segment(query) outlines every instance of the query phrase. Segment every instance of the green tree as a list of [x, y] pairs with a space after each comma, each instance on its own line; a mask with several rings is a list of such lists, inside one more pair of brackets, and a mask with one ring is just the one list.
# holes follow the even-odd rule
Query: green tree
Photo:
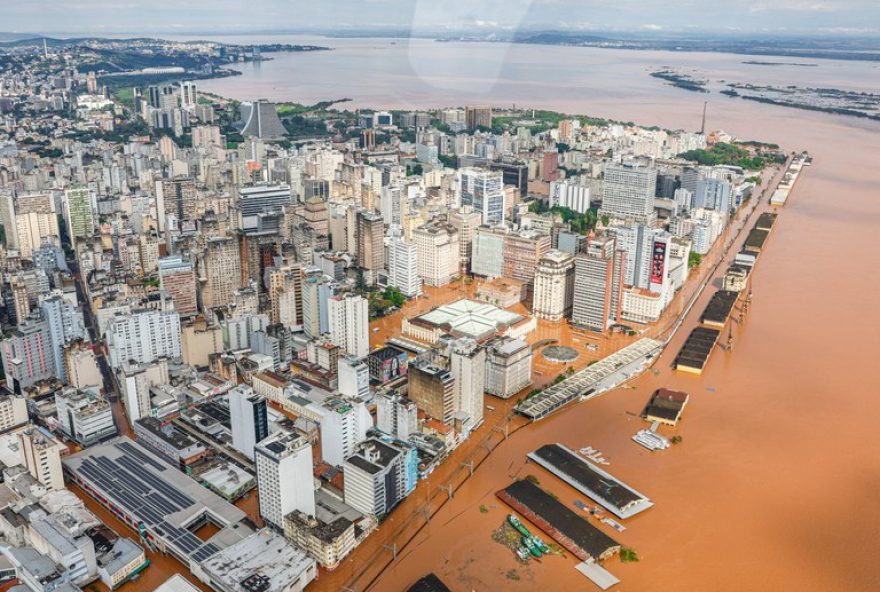
[[702, 260], [702, 255], [694, 251], [689, 252], [688, 264], [688, 268], [691, 269], [699, 266]]

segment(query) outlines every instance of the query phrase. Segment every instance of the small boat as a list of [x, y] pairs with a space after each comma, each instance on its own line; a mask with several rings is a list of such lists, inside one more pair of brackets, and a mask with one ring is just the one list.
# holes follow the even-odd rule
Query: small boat
[[530, 536], [523, 536], [521, 540], [523, 545], [527, 548], [532, 555], [537, 558], [542, 557], [543, 553], [539, 547], [535, 543]]
[[517, 555], [520, 559], [524, 561], [529, 559], [531, 555], [529, 549], [523, 546], [518, 546], [515, 551]]
[[531, 537], [531, 533], [521, 522], [515, 515], [509, 513], [508, 517], [508, 521], [511, 526], [516, 529], [519, 533], [525, 537]]

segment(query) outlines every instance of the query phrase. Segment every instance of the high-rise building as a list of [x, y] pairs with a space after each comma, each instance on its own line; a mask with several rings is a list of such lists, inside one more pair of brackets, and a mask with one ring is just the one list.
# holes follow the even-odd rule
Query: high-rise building
[[486, 364], [486, 350], [473, 339], [466, 338], [458, 340], [450, 345], [449, 357], [450, 361], [450, 371], [454, 380], [455, 406], [456, 412], [465, 416], [462, 431], [467, 433], [479, 426], [483, 421], [483, 397], [485, 384]]
[[370, 276], [370, 283], [375, 282], [375, 277], [378, 272], [385, 268], [384, 253], [384, 224], [381, 216], [372, 212], [361, 211], [357, 212], [357, 258], [358, 266], [366, 271]]
[[193, 111], [198, 103], [198, 98], [196, 82], [192, 81], [182, 81], [180, 84], [180, 107], [189, 111]]
[[94, 234], [96, 201], [94, 192], [86, 187], [79, 187], [66, 190], [64, 198], [65, 217], [67, 221], [70, 240], [74, 243], [77, 239], [90, 237]]
[[166, 311], [143, 309], [133, 311], [129, 314], [118, 314], [110, 319], [106, 332], [111, 367], [119, 367], [126, 362], [143, 363], [151, 363], [160, 358], [181, 358], [181, 340], [180, 317], [176, 311]]
[[360, 400], [334, 397], [322, 403], [323, 413], [320, 423], [321, 446], [322, 460], [334, 466], [341, 466], [345, 460], [354, 453], [356, 446], [366, 438], [368, 430], [373, 427], [372, 417], [365, 403]]
[[624, 276], [624, 284], [642, 289], [648, 289], [649, 279], [651, 252], [654, 233], [651, 228], [643, 224], [631, 224], [624, 226], [615, 226], [608, 230], [615, 235], [617, 242], [617, 248], [623, 250], [626, 255], [626, 266]]
[[29, 320], [21, 323], [11, 331], [9, 336], [0, 343], [0, 349], [7, 385], [13, 392], [18, 393], [39, 381], [54, 377], [57, 373], [56, 363], [50, 330], [46, 320]]
[[455, 210], [450, 211], [448, 215], [448, 222], [457, 230], [459, 237], [459, 264], [461, 269], [465, 270], [469, 269], [471, 262], [473, 237], [477, 229], [482, 223], [482, 217], [480, 213], [475, 211], [472, 206], [463, 206]]
[[77, 389], [95, 388], [103, 386], [103, 378], [98, 366], [94, 352], [89, 344], [82, 342], [76, 342], [65, 346], [63, 350], [63, 365], [68, 384]]
[[714, 210], [727, 216], [731, 206], [731, 187], [729, 182], [723, 180], [708, 178], [697, 181], [696, 189], [693, 196], [692, 208], [702, 208]]
[[30, 474], [41, 484], [51, 491], [59, 491], [65, 488], [61, 460], [61, 451], [67, 449], [64, 445], [54, 439], [48, 431], [37, 427], [31, 427], [18, 433], [18, 444], [24, 461], [24, 465]]
[[368, 303], [366, 299], [359, 295], [348, 293], [330, 298], [328, 302], [328, 309], [330, 341], [339, 346], [344, 352], [359, 358], [365, 357], [369, 352], [369, 318]]
[[502, 276], [504, 272], [504, 252], [506, 231], [485, 227], [480, 227], [474, 232], [472, 243], [472, 251], [470, 268], [473, 274], [493, 278]]
[[158, 180], [155, 185], [158, 224], [160, 232], [166, 229], [166, 216], [170, 215], [179, 221], [197, 219], [199, 208], [198, 199], [194, 179], [185, 177], [179, 177], [172, 179]]
[[418, 462], [416, 449], [402, 444], [385, 442], [377, 438], [370, 438], [357, 447], [354, 454], [345, 461], [343, 469], [344, 477], [344, 502], [364, 514], [380, 517], [386, 515], [415, 488], [418, 477]]
[[603, 332], [612, 324], [619, 322], [621, 317], [622, 293], [626, 262], [626, 253], [616, 248], [616, 239], [609, 235], [593, 236], [587, 243], [587, 252], [578, 255], [575, 260], [575, 282], [572, 313], [572, 322], [576, 325], [586, 327], [594, 331]]
[[413, 232], [413, 239], [417, 250], [418, 272], [425, 284], [432, 286], [441, 286], [447, 284], [459, 271], [460, 246], [458, 233], [452, 225], [436, 219], [417, 228]]
[[414, 242], [408, 241], [403, 237], [402, 232], [396, 230], [391, 233], [388, 249], [388, 284], [397, 288], [408, 298], [417, 297], [421, 292], [422, 279], [419, 274], [418, 257], [418, 247]]
[[253, 226], [253, 219], [260, 214], [276, 213], [281, 211], [286, 206], [292, 205], [294, 199], [289, 185], [267, 185], [263, 184], [249, 187], [240, 188], [238, 203], [242, 218], [242, 228], [247, 229]]
[[378, 394], [376, 398], [377, 406], [377, 429], [399, 440], [407, 441], [410, 435], [418, 432], [418, 409], [415, 403], [396, 391], [390, 391], [385, 393]]
[[67, 382], [67, 378], [63, 358], [63, 350], [66, 345], [74, 341], [82, 341], [86, 336], [86, 330], [82, 310], [77, 306], [67, 301], [60, 294], [45, 299], [41, 304], [41, 314], [49, 330], [54, 366], [58, 374], [58, 378], [63, 382]]
[[126, 414], [131, 425], [141, 418], [150, 416], [152, 407], [150, 395], [150, 388], [156, 385], [164, 385], [170, 382], [167, 360], [161, 359], [154, 363], [132, 365], [126, 364], [119, 368], [117, 374]]
[[283, 528], [284, 516], [296, 510], [308, 515], [315, 515], [315, 498], [312, 453], [310, 442], [294, 433], [278, 431], [257, 444], [255, 448], [255, 458], [260, 515], [267, 522], [278, 528]]
[[338, 363], [338, 391], [344, 396], [353, 399], [359, 399], [365, 401], [369, 400], [369, 393], [370, 371], [366, 362], [362, 360], [349, 355], [344, 355], [339, 358]]
[[461, 196], [461, 205], [472, 206], [475, 211], [481, 214], [483, 224], [493, 225], [503, 223], [505, 219], [503, 175], [499, 172], [475, 168], [465, 168], [457, 170], [458, 184]]
[[232, 302], [234, 292], [242, 287], [241, 277], [242, 273], [240, 249], [237, 240], [230, 238], [216, 238], [208, 241], [203, 255], [201, 269], [202, 295], [202, 304], [205, 310], [226, 305]]
[[576, 184], [568, 181], [555, 181], [550, 184], [550, 192], [549, 199], [550, 207], [564, 207], [582, 213], [586, 213], [590, 208], [590, 186]]
[[473, 130], [479, 127], [486, 128], [492, 128], [492, 108], [483, 106], [468, 106], [465, 111], [465, 122], [469, 130]]
[[291, 329], [301, 326], [303, 314], [303, 289], [302, 268], [300, 264], [290, 264], [274, 270], [269, 273], [269, 281], [270, 319], [272, 324], [279, 324]]
[[338, 286], [328, 277], [319, 273], [310, 275], [304, 278], [302, 286], [302, 324], [304, 332], [308, 337], [313, 338], [329, 332], [329, 300], [335, 293]]
[[409, 387], [409, 398], [423, 411], [431, 417], [449, 425], [452, 423], [456, 410], [455, 381], [449, 370], [424, 360], [420, 360], [410, 366], [408, 373]]
[[228, 392], [228, 397], [233, 447], [250, 459], [254, 458], [254, 446], [269, 436], [269, 429], [267, 411], [267, 402], [264, 396], [256, 394], [250, 386], [244, 385], [239, 385]]
[[603, 197], [600, 214], [619, 219], [645, 223], [649, 222], [654, 219], [654, 198], [656, 190], [657, 169], [648, 166], [631, 164], [610, 164], [605, 166], [603, 188]]
[[39, 193], [35, 194], [20, 195], [15, 201], [15, 226], [6, 232], [7, 236], [12, 233], [16, 233], [16, 241], [17, 247], [22, 257], [28, 258], [32, 257], [32, 252], [40, 247], [45, 240], [58, 244], [60, 240], [60, 236], [54, 198], [49, 194]]
[[552, 321], [559, 321], [570, 315], [572, 306], [574, 285], [574, 256], [566, 252], [555, 250], [547, 253], [541, 257], [537, 267], [534, 282], [532, 314], [536, 317]]
[[531, 374], [533, 355], [531, 348], [524, 340], [507, 337], [500, 337], [490, 342], [486, 347], [486, 365], [485, 392], [506, 400], [532, 384]]
[[192, 262], [180, 255], [158, 258], [158, 272], [160, 283], [160, 289], [166, 292], [170, 297], [174, 305], [175, 310], [183, 317], [195, 315], [198, 311], [196, 280]]
[[543, 255], [551, 250], [551, 239], [549, 235], [536, 230], [523, 230], [518, 232], [506, 234], [504, 238], [503, 256], [504, 268], [503, 277], [523, 282], [530, 294], [538, 263]]

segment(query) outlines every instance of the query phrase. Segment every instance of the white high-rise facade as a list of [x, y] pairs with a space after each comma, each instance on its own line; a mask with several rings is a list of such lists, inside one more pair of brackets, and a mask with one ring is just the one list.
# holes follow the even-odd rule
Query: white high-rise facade
[[367, 300], [361, 296], [349, 293], [330, 298], [328, 302], [330, 340], [344, 350], [344, 352], [359, 358], [365, 357], [369, 352], [369, 312]]
[[315, 516], [315, 497], [311, 443], [294, 433], [279, 431], [259, 443], [255, 448], [255, 459], [260, 513], [264, 520], [278, 528], [283, 528], [285, 516], [291, 512], [297, 510], [311, 516]]
[[149, 363], [161, 358], [179, 358], [181, 354], [181, 341], [180, 316], [174, 311], [138, 310], [128, 314], [118, 314], [110, 320], [107, 330], [107, 337], [111, 366], [115, 368], [131, 361], [138, 363]]
[[645, 223], [654, 219], [654, 199], [656, 191], [657, 170], [653, 167], [631, 164], [610, 164], [605, 167], [603, 187], [603, 197], [600, 214], [619, 219]]
[[412, 242], [406, 241], [399, 231], [392, 231], [388, 250], [389, 254], [388, 262], [389, 284], [397, 288], [408, 298], [417, 297], [421, 292], [422, 279], [419, 274], [418, 264], [417, 245]]
[[555, 181], [550, 184], [550, 190], [549, 201], [551, 207], [565, 207], [580, 213], [586, 213], [590, 207], [590, 190], [589, 186], [579, 185], [565, 181]]
[[254, 459], [254, 446], [269, 435], [266, 398], [255, 393], [251, 387], [246, 385], [239, 385], [229, 392], [228, 397], [233, 447], [249, 458]]
[[458, 171], [459, 190], [461, 197], [460, 203], [464, 206], [472, 206], [475, 211], [481, 214], [483, 224], [493, 225], [503, 223], [505, 219], [503, 175], [502, 171], [492, 171], [475, 168], [463, 168]]
[[352, 455], [357, 445], [367, 437], [367, 431], [373, 427], [372, 417], [365, 403], [359, 400], [346, 399], [337, 397], [331, 399], [324, 403], [324, 414], [320, 422], [321, 445], [322, 459], [333, 466], [341, 466], [347, 457]]

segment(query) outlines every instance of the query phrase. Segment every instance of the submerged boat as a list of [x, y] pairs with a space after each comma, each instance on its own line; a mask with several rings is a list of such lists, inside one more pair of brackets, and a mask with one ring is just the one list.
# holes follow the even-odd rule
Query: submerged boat
[[510, 525], [514, 528], [521, 534], [525, 537], [532, 537], [530, 532], [515, 515], [509, 514], [507, 519]]
[[542, 557], [543, 553], [539, 546], [534, 542], [530, 536], [522, 536], [522, 543], [529, 551], [533, 556], [537, 558]]

